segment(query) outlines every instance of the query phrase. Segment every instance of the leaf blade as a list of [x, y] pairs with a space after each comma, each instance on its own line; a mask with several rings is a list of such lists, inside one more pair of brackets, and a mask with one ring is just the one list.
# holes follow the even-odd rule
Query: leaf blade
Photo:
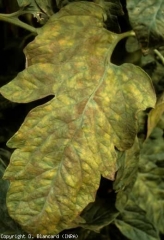
[[[70, 227], [74, 227], [73, 222], [80, 214], [87, 204], [94, 201], [99, 184], [101, 175], [113, 181], [117, 170], [117, 153], [116, 148], [123, 152], [132, 146], [137, 133], [137, 113], [155, 104], [155, 94], [149, 77], [141, 69], [130, 64], [125, 64], [119, 67], [111, 64], [109, 60], [115, 45], [119, 39], [119, 35], [110, 32], [103, 28], [103, 9], [96, 4], [92, 3], [80, 3], [71, 4], [65, 7], [58, 16], [53, 16], [41, 30], [39, 35], [25, 50], [29, 62], [29, 67], [17, 76], [12, 82], [1, 88], [1, 94], [15, 102], [29, 102], [51, 94], [56, 96], [48, 102], [31, 110], [18, 132], [9, 140], [8, 145], [12, 148], [17, 148], [12, 155], [10, 164], [3, 176], [11, 181], [7, 199], [10, 215], [21, 224], [26, 231], [31, 233], [54, 234]], [[85, 28], [86, 34], [85, 40], [80, 38]], [[77, 14], [83, 7], [85, 11], [77, 18]], [[93, 26], [88, 25], [88, 19], [96, 24]], [[66, 10], [72, 11], [74, 15], [69, 16]], [[92, 14], [88, 17], [88, 9]], [[56, 31], [51, 32], [54, 25]], [[75, 26], [75, 16], [77, 21]], [[72, 37], [72, 27], [74, 35]]]
[[127, 0], [127, 7], [129, 14], [130, 17], [130, 21], [134, 30], [135, 31], [140, 42], [143, 50], [145, 53], [147, 49], [153, 45], [154, 48], [155, 44], [157, 45], [163, 41], [163, 29], [162, 25], [163, 21], [163, 13], [164, 5], [163, 1], [158, 0], [158, 1], [151, 0], [150, 2], [138, 0], [132, 1]]
[[143, 239], [144, 240], [155, 240], [160, 239], [157, 231], [149, 219], [147, 219], [145, 212], [141, 209], [139, 207], [132, 199], [131, 197], [128, 201], [128, 203], [125, 209], [115, 221], [115, 223], [116, 225], [123, 234], [124, 235], [130, 239], [133, 240]]

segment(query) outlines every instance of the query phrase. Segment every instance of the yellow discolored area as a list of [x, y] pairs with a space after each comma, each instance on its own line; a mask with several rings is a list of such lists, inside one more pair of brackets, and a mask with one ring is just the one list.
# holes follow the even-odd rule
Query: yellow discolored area
[[0, 89], [2, 95], [14, 102], [26, 103], [43, 98], [50, 95], [54, 96], [46, 103], [38, 106], [30, 111], [19, 130], [8, 142], [8, 146], [16, 149], [12, 155], [10, 163], [4, 175], [4, 179], [9, 179], [11, 183], [7, 198], [7, 204], [11, 217], [19, 223], [29, 234], [56, 234], [65, 229], [70, 228], [86, 206], [95, 200], [96, 193], [102, 176], [114, 182], [119, 165], [118, 153], [127, 151], [132, 148], [138, 131], [137, 122], [137, 113], [149, 107], [153, 107], [155, 103], [155, 94], [149, 77], [139, 68], [131, 64], [124, 64], [120, 66], [116, 66], [110, 62], [111, 55], [119, 39], [119, 35], [111, 32], [104, 28], [103, 20], [106, 13], [102, 6], [92, 2], [75, 2], [69, 4], [51, 18], [39, 31], [39, 36], [25, 48], [25, 53], [28, 57], [29, 65], [25, 70], [18, 74], [16, 78]]

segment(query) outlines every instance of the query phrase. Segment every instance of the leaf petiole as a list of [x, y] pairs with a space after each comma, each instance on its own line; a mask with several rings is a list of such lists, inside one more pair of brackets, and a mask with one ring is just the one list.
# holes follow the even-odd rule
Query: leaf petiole
[[156, 49], [154, 49], [154, 52], [159, 58], [162, 62], [163, 66], [164, 64], [164, 56]]
[[18, 19], [19, 16], [26, 13], [25, 11], [22, 11], [22, 9], [18, 11], [10, 14], [2, 14], [1, 12], [0, 17], [0, 21], [4, 21], [18, 26], [23, 28], [35, 34], [36, 35], [38, 34], [37, 29], [35, 27], [31, 26], [28, 24], [23, 22]]

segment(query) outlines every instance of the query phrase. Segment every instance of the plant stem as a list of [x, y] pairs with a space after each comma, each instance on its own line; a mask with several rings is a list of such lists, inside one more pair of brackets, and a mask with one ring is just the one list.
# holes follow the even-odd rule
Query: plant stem
[[23, 28], [35, 34], [36, 36], [38, 33], [36, 28], [25, 23], [19, 20], [18, 17], [19, 16], [23, 13], [23, 14], [26, 13], [22, 11], [18, 11], [16, 12], [15, 12], [11, 14], [0, 14], [0, 21], [4, 21], [18, 26]]
[[0, 158], [0, 161], [5, 168], [7, 167], [3, 160]]
[[134, 38], [136, 36], [135, 32], [132, 30], [130, 31], [119, 34], [120, 38], [120, 40], [124, 38], [133, 36]]
[[154, 51], [158, 57], [159, 57], [162, 62], [163, 66], [164, 64], [164, 58], [162, 54], [156, 49]]
[[134, 31], [132, 30], [130, 31], [118, 34], [114, 34], [113, 32], [113, 38], [114, 36], [115, 40], [113, 40], [113, 42], [112, 46], [109, 51], [110, 51], [110, 58], [115, 48], [119, 41], [127, 37], [131, 37], [131, 36], [135, 37], [136, 36]]

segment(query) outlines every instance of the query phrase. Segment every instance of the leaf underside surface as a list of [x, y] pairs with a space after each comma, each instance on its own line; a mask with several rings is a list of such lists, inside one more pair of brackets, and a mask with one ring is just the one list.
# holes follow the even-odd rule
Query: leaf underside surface
[[77, 2], [68, 5], [52, 16], [46, 24], [41, 28], [38, 36], [25, 49], [28, 66], [23, 72], [19, 73], [15, 79], [0, 89], [2, 95], [14, 102], [25, 103], [40, 99], [50, 95], [54, 95], [53, 99], [29, 112], [24, 122], [18, 131], [8, 142], [8, 146], [16, 149], [12, 155], [10, 163], [3, 178], [10, 180], [10, 186], [7, 197], [7, 204], [10, 215], [28, 232], [35, 235], [39, 233], [46, 234], [55, 234], [67, 228], [74, 227], [74, 219], [78, 217], [87, 204], [94, 201], [99, 184], [101, 175], [107, 179], [114, 180], [117, 169], [117, 159], [118, 151], [125, 151], [132, 147], [137, 133], [137, 113], [149, 107], [153, 107], [155, 103], [155, 96], [150, 79], [140, 68], [130, 64], [124, 64], [118, 67], [110, 63], [110, 58], [116, 44], [121, 36], [110, 32], [103, 27], [103, 20], [104, 12], [102, 7], [95, 3]]

